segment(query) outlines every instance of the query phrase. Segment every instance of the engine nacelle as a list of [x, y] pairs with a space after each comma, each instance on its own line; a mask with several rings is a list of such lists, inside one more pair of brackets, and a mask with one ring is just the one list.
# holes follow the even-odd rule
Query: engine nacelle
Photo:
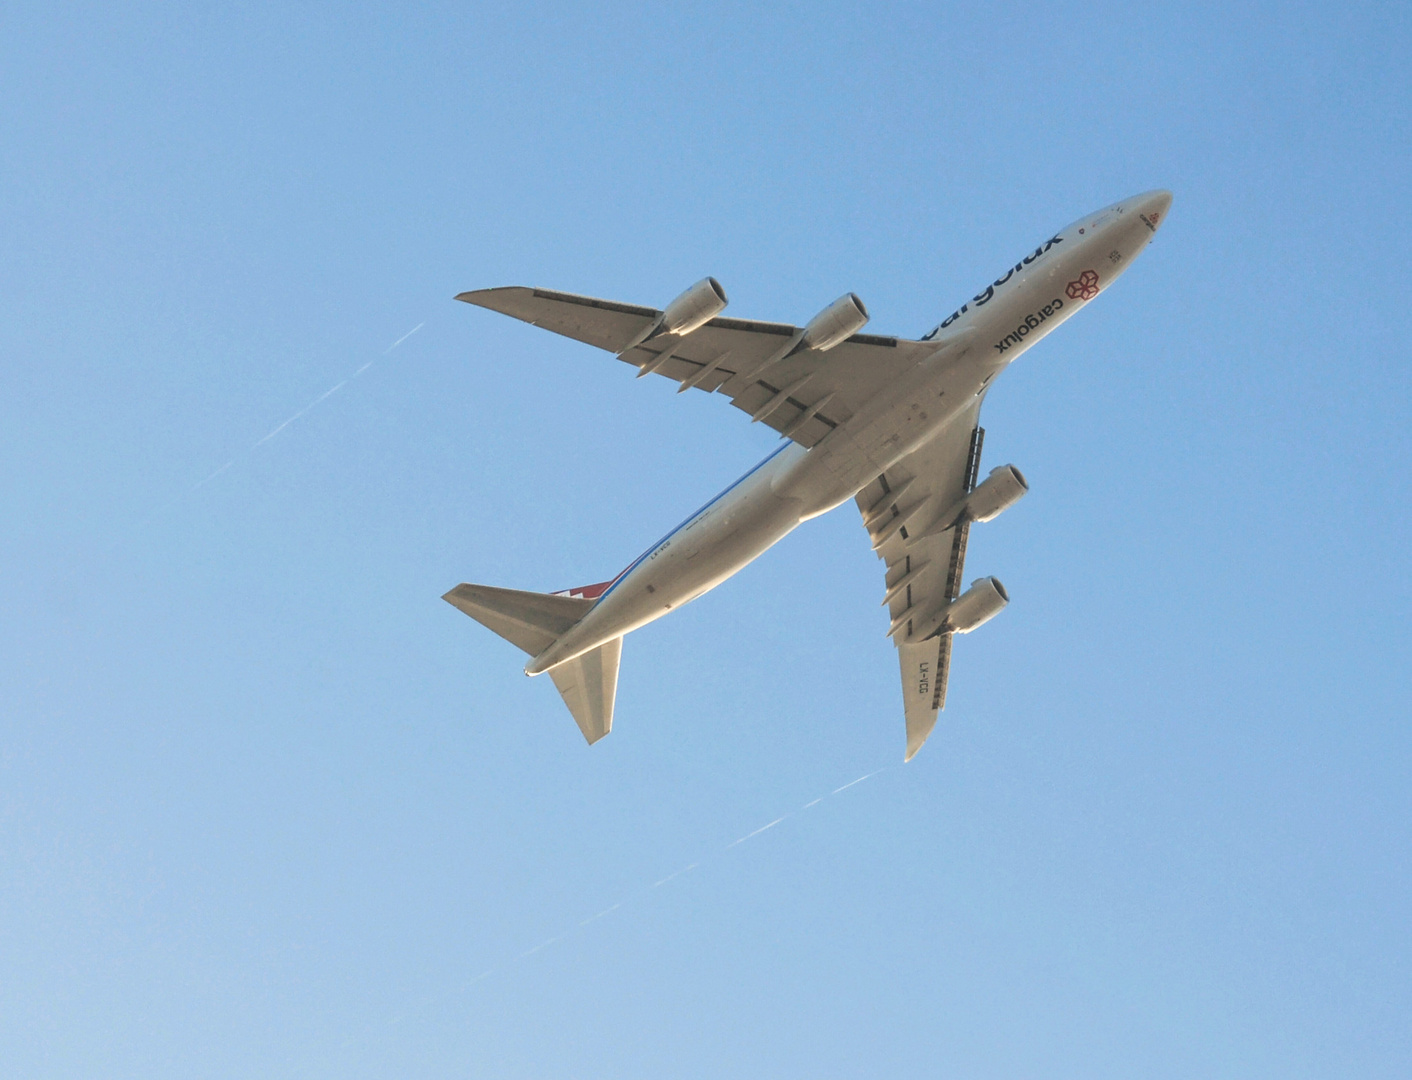
[[965, 514], [968, 519], [978, 522], [988, 522], [1020, 500], [1028, 492], [1028, 485], [1022, 473], [1013, 465], [1005, 465], [993, 469], [986, 480], [976, 487], [967, 498]]
[[697, 329], [714, 317], [727, 306], [728, 299], [720, 283], [712, 277], [708, 277], [693, 285], [670, 303], [662, 316], [661, 327], [663, 331], [680, 335], [686, 335]]
[[862, 300], [855, 294], [850, 292], [831, 304], [813, 318], [806, 326], [802, 340], [804, 347], [820, 352], [825, 352], [839, 344], [862, 328], [870, 319]]
[[957, 633], [967, 633], [979, 627], [999, 613], [1009, 602], [1008, 594], [999, 580], [992, 576], [977, 580], [947, 608], [942, 629]]

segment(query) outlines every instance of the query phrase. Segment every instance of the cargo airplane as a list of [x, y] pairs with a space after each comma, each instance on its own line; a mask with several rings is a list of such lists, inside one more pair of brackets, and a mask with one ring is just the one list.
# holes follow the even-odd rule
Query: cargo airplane
[[961, 591], [969, 527], [994, 518], [1026, 494], [1028, 483], [1015, 465], [1002, 465], [978, 482], [983, 435], [978, 413], [996, 375], [1115, 281], [1152, 239], [1172, 202], [1169, 191], [1153, 191], [1124, 200], [1079, 219], [1040, 243], [918, 341], [860, 333], [868, 312], [856, 294], [846, 293], [803, 326], [721, 317], [727, 295], [715, 278], [702, 279], [661, 310], [535, 288], [507, 287], [461, 293], [457, 299], [513, 317], [611, 352], [638, 372], [676, 380], [680, 389], [722, 394], [754, 421], [778, 430], [784, 442], [776, 451], [653, 545], [612, 580], [550, 595], [462, 583], [443, 598], [529, 654], [526, 675], [548, 672], [589, 744], [611, 730], [623, 636], [706, 593], [744, 567], [800, 524], [854, 499], [873, 549], [885, 565], [883, 605], [901, 666], [908, 761], [927, 739], [945, 702], [953, 636], [975, 630], [1005, 608], [1009, 595], [996, 577], [982, 577]]

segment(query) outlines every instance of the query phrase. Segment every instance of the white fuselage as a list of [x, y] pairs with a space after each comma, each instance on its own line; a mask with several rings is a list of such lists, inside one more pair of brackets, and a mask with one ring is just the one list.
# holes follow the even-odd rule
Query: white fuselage
[[840, 505], [905, 456], [947, 428], [991, 384], [995, 375], [1114, 281], [1148, 243], [1171, 200], [1167, 192], [1152, 192], [1120, 202], [1076, 221], [1023, 258], [925, 337], [938, 348], [810, 449], [788, 442], [640, 556], [613, 582], [582, 620], [525, 668], [528, 674], [538, 674], [637, 628], [698, 597], [740, 570], [804, 521]]

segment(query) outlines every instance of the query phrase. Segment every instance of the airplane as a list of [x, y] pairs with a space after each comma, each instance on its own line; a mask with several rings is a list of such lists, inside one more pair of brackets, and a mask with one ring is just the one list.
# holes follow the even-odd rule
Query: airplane
[[728, 296], [717, 280], [707, 276], [661, 310], [536, 288], [506, 287], [460, 293], [456, 298], [603, 349], [636, 368], [638, 377], [656, 374], [679, 382], [678, 390], [722, 394], [754, 421], [779, 431], [783, 445], [649, 548], [612, 580], [549, 594], [461, 583], [443, 598], [528, 654], [527, 676], [548, 673], [590, 745], [611, 731], [623, 637], [723, 583], [802, 523], [853, 499], [875, 553], [885, 563], [884, 596], [903, 686], [907, 762], [931, 734], [946, 698], [953, 637], [979, 628], [1008, 605], [1008, 592], [995, 576], [981, 577], [961, 591], [970, 525], [992, 520], [1026, 494], [1029, 484], [1015, 465], [1000, 465], [978, 482], [983, 436], [978, 414], [997, 374], [1112, 285], [1153, 238], [1172, 201], [1171, 192], [1158, 190], [1132, 196], [1079, 219], [1030, 250], [928, 333], [915, 340], [859, 333], [870, 317], [860, 297], [847, 292], [803, 326], [721, 317]]

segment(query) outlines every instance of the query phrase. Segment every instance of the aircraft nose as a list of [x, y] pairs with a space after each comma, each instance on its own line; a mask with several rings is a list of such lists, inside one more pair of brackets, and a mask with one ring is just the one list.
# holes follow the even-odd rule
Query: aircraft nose
[[1138, 211], [1154, 231], [1164, 221], [1173, 198], [1172, 193], [1166, 190], [1157, 190], [1143, 194], [1134, 200]]

